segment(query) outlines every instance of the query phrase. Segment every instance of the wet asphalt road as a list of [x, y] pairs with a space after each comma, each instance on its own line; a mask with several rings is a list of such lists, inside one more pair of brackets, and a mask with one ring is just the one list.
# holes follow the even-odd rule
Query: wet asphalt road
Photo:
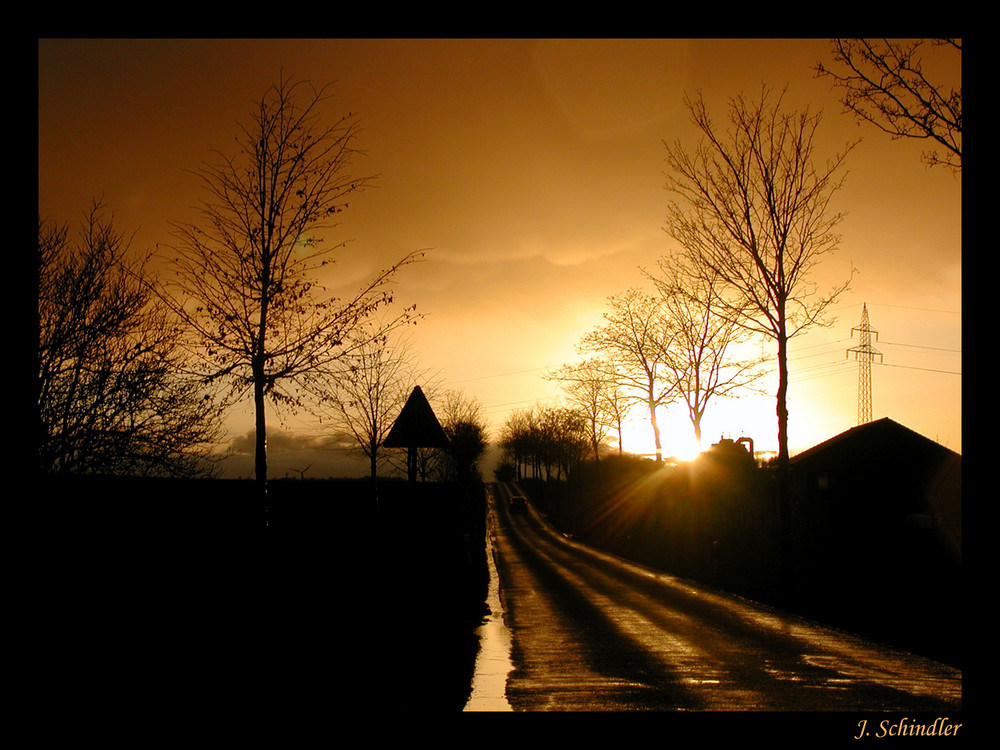
[[544, 522], [530, 503], [526, 513], [508, 513], [509, 485], [492, 485], [493, 543], [506, 621], [511, 636], [513, 669], [507, 677], [506, 698], [514, 711], [860, 711], [957, 712], [961, 710], [961, 672], [945, 665], [885, 647], [755, 603], [623, 561], [566, 539]]

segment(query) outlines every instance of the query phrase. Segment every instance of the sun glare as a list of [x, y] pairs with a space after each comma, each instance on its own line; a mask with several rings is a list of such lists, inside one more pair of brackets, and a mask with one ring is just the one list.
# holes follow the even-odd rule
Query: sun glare
[[680, 436], [674, 436], [669, 443], [664, 442], [664, 457], [673, 457], [682, 461], [689, 461], [695, 459], [704, 448], [698, 444], [693, 435]]
[[[681, 461], [694, 460], [704, 447], [699, 446], [689, 424], [685, 430], [683, 424], [679, 427], [670, 421], [664, 421], [660, 426], [661, 448], [663, 459], [674, 458]], [[655, 458], [655, 444], [652, 428], [649, 421], [631, 417], [622, 427], [622, 447], [626, 452], [645, 456], [651, 458]]]

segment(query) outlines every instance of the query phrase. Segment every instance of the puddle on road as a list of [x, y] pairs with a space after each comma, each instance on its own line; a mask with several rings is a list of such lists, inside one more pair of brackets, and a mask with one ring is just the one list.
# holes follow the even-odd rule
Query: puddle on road
[[505, 694], [507, 678], [513, 667], [510, 657], [511, 645], [510, 633], [503, 621], [503, 608], [500, 600], [498, 576], [493, 555], [492, 541], [494, 520], [491, 511], [489, 532], [487, 536], [487, 557], [489, 569], [489, 582], [487, 598], [489, 614], [477, 631], [480, 641], [480, 647], [477, 655], [470, 696], [463, 711], [512, 711]]

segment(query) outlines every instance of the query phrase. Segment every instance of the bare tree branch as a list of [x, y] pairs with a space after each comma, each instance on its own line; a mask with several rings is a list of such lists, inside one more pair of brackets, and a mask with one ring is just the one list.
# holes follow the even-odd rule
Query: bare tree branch
[[832, 78], [835, 87], [841, 89], [845, 110], [894, 138], [908, 138], [931, 141], [945, 151], [934, 149], [924, 152], [923, 159], [930, 165], [944, 165], [960, 173], [962, 152], [962, 85], [952, 86], [924, 71], [927, 60], [949, 54], [960, 62], [962, 45], [959, 39], [930, 39], [930, 50], [926, 46], [929, 40], [849, 39], [834, 39], [831, 46], [836, 67], [827, 67], [821, 62], [816, 65], [817, 76]]
[[66, 228], [46, 219], [39, 219], [38, 294], [39, 328], [38, 371], [38, 399], [41, 467], [44, 472], [189, 476], [212, 474], [215, 467], [210, 455], [220, 435], [221, 406], [200, 380], [184, 375], [177, 325], [151, 290], [145, 256], [134, 254], [126, 237], [116, 232], [103, 204], [96, 200], [85, 217], [78, 240], [72, 241]]
[[657, 298], [632, 288], [623, 294], [609, 298], [610, 312], [605, 314], [606, 323], [583, 337], [580, 347], [582, 351], [603, 355], [613, 362], [619, 383], [635, 401], [643, 404], [648, 413], [653, 434], [657, 461], [662, 460], [662, 446], [656, 410], [672, 402], [677, 396], [676, 388], [662, 379], [669, 343], [674, 335], [671, 321], [665, 316]]
[[677, 258], [665, 259], [659, 261], [660, 274], [647, 274], [659, 291], [664, 312], [672, 322], [674, 334], [669, 343], [664, 360], [667, 380], [671, 382], [687, 409], [697, 443], [702, 443], [701, 423], [710, 402], [718, 397], [731, 397], [753, 388], [764, 372], [759, 368], [764, 360], [762, 356], [737, 358], [735, 349], [750, 338], [748, 332], [735, 323], [732, 317], [720, 314], [717, 309], [721, 302], [721, 282], [717, 276], [694, 273], [684, 267]]

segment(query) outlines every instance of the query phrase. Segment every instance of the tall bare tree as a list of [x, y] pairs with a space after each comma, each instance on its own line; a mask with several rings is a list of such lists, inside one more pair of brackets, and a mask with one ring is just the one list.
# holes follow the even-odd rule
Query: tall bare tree
[[683, 258], [666, 258], [659, 260], [660, 274], [647, 274], [658, 289], [665, 314], [671, 319], [673, 332], [664, 361], [665, 379], [672, 383], [687, 409], [697, 443], [702, 443], [702, 420], [711, 401], [719, 397], [733, 397], [752, 388], [763, 375], [761, 368], [764, 356], [748, 356], [735, 351], [751, 337], [746, 329], [738, 324], [732, 315], [723, 315], [718, 312], [721, 281], [718, 275], [693, 273], [683, 268]]
[[38, 403], [41, 470], [46, 473], [95, 473], [184, 476], [209, 475], [216, 468], [210, 454], [221, 434], [220, 408], [203, 382], [187, 373], [181, 359], [176, 325], [150, 288], [146, 255], [134, 253], [126, 237], [114, 229], [112, 216], [96, 200], [84, 218], [78, 238], [72, 238], [68, 227], [47, 219], [39, 219], [38, 252]]
[[673, 334], [671, 323], [665, 315], [658, 298], [636, 289], [632, 289], [623, 294], [609, 298], [610, 311], [605, 314], [606, 323], [585, 335], [580, 344], [581, 351], [601, 354], [613, 362], [621, 384], [636, 401], [642, 403], [647, 410], [654, 439], [656, 460], [662, 461], [661, 438], [657, 416], [657, 409], [672, 402], [676, 396], [676, 389], [663, 379], [666, 352]]
[[821, 294], [811, 276], [820, 261], [838, 247], [840, 237], [833, 232], [843, 216], [830, 210], [832, 198], [842, 186], [844, 161], [856, 141], [817, 168], [814, 164], [815, 135], [822, 116], [808, 112], [783, 112], [781, 95], [772, 104], [770, 91], [763, 88], [760, 100], [750, 101], [743, 94], [730, 100], [728, 130], [718, 131], [702, 98], [686, 100], [702, 141], [690, 152], [679, 143], [667, 144], [667, 188], [675, 197], [669, 202], [665, 229], [679, 244], [687, 267], [719, 288], [716, 312], [749, 332], [775, 340], [778, 375], [776, 406], [780, 466], [788, 464], [788, 341], [808, 327], [830, 324], [825, 314], [840, 294], [849, 287], [850, 279]]
[[[924, 161], [930, 165], [944, 165], [960, 173], [962, 152], [962, 88], [959, 80], [946, 82], [940, 71], [942, 62], [954, 65], [960, 76], [961, 39], [905, 40], [873, 39], [833, 39], [832, 44], [834, 66], [828, 67], [821, 62], [816, 65], [817, 76], [830, 78], [842, 92], [842, 102], [846, 110], [894, 138], [909, 138], [928, 141], [935, 146], [923, 154]], [[924, 69], [929, 62], [930, 72]]]
[[680, 143], [667, 144], [667, 187], [674, 197], [668, 204], [666, 230], [679, 244], [689, 268], [703, 278], [721, 281], [717, 312], [751, 332], [775, 341], [778, 378], [776, 401], [778, 452], [778, 498], [781, 526], [783, 573], [790, 574], [790, 491], [788, 483], [788, 340], [811, 326], [829, 324], [828, 309], [849, 286], [850, 279], [821, 294], [811, 276], [820, 261], [839, 246], [839, 237], [834, 231], [843, 215], [831, 211], [832, 199], [842, 185], [844, 160], [855, 144], [850, 144], [819, 167], [814, 165], [815, 134], [822, 119], [818, 113], [782, 111], [782, 96], [772, 103], [770, 90], [762, 89], [760, 100], [750, 101], [743, 94], [730, 100], [728, 129], [720, 132], [715, 126], [701, 97], [686, 100], [702, 139], [693, 151], [686, 151]]
[[198, 172], [208, 196], [201, 204], [201, 222], [177, 225], [178, 242], [173, 258], [176, 275], [167, 292], [177, 301], [176, 308], [193, 333], [203, 372], [211, 379], [228, 379], [234, 399], [252, 391], [256, 425], [255, 477], [262, 494], [266, 496], [267, 478], [265, 402], [296, 405], [332, 372], [350, 334], [375, 311], [392, 301], [391, 283], [400, 268], [418, 257], [411, 254], [381, 271], [346, 301], [335, 297], [322, 287], [317, 271], [333, 261], [334, 246], [324, 244], [324, 233], [333, 227], [348, 198], [368, 185], [372, 178], [354, 176], [349, 172], [356, 154], [357, 121], [350, 113], [328, 124], [322, 119], [328, 98], [324, 89], [283, 77], [255, 103], [247, 124], [240, 127], [233, 155], [221, 154]]

